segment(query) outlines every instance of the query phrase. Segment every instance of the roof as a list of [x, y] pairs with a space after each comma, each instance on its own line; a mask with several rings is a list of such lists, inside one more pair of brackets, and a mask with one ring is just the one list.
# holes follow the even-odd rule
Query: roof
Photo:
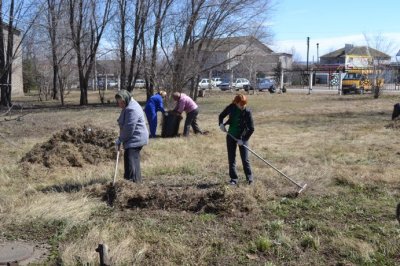
[[230, 51], [236, 47], [245, 44], [250, 46], [251, 45], [255, 45], [257, 46], [265, 52], [268, 53], [273, 53], [273, 50], [272, 50], [264, 44], [254, 37], [250, 36], [241, 36], [239, 37], [234, 37], [222, 38], [206, 40], [203, 45], [206, 47], [202, 49], [203, 51], [222, 52], [226, 52]]
[[366, 46], [352, 46], [346, 53], [346, 47], [337, 50], [319, 57], [322, 58], [332, 58], [343, 57], [347, 55], [364, 56], [371, 56], [375, 58], [379, 58], [385, 60], [390, 60], [391, 58], [392, 57], [382, 52], [370, 47]]

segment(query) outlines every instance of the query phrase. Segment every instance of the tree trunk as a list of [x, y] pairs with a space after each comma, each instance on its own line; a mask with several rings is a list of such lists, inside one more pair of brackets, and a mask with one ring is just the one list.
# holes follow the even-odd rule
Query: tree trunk
[[120, 28], [121, 32], [120, 45], [120, 67], [121, 71], [120, 76], [120, 88], [122, 89], [126, 89], [126, 48], [125, 44], [126, 40], [125, 36], [126, 30], [126, 7], [127, 3], [126, 0], [120, 0], [119, 3], [120, 18], [121, 20]]
[[48, 7], [48, 20], [49, 32], [51, 44], [52, 57], [53, 69], [53, 99], [57, 99], [58, 101], [58, 91], [59, 91], [57, 86], [58, 70], [58, 65], [59, 67], [57, 55], [56, 38], [57, 33], [56, 29], [57, 25], [56, 19], [57, 20], [55, 12], [55, 1], [53, 0], [49, 0], [47, 1]]
[[[11, 91], [12, 93], [11, 84], [12, 67], [13, 55], [13, 30], [14, 4], [14, 0], [10, 0], [9, 20], [7, 30], [8, 30], [7, 43], [7, 49], [5, 58], [0, 58], [4, 67], [3, 68], [4, 72], [2, 74], [0, 79], [1, 81], [1, 105], [9, 107], [12, 105], [11, 98]], [[0, 42], [2, 42], [0, 49], [4, 52], [4, 34], [1, 28], [1, 38]], [[0, 17], [0, 23], [3, 23], [2, 17]], [[2, 3], [1, 1], [0, 6], [2, 9]]]
[[[75, 0], [69, 0], [69, 21], [71, 32], [71, 36], [76, 54], [78, 66], [80, 89], [81, 93], [80, 98], [80, 105], [88, 105], [88, 81], [95, 62], [97, 50], [103, 33], [109, 19], [111, 0], [107, 0], [101, 5], [104, 10], [100, 22], [95, 20], [99, 18], [96, 15], [96, 2], [90, 2], [89, 6], [84, 5], [84, 0], [79, 0], [77, 6]], [[83, 42], [89, 40], [90, 44], [88, 48], [85, 46]], [[76, 18], [75, 14], [76, 8], [78, 12], [78, 16]], [[90, 19], [86, 18], [90, 17]]]

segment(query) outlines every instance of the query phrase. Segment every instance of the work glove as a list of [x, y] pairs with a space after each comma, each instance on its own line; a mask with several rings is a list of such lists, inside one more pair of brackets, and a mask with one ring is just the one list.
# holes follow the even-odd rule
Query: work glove
[[242, 140], [238, 139], [237, 142], [238, 145], [241, 146], [244, 144]]
[[122, 142], [121, 141], [118, 137], [115, 141], [115, 147], [116, 151], [119, 151], [120, 150], [120, 146]]
[[219, 126], [221, 131], [224, 132], [226, 132], [226, 129], [223, 123], [222, 122]]

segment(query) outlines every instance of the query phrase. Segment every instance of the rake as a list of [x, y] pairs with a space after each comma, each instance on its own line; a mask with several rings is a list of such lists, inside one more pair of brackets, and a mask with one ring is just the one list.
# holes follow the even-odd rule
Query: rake
[[[242, 146], [244, 147], [258, 158], [261, 160], [276, 171], [287, 179], [299, 188], [298, 192], [297, 190], [297, 195], [304, 191], [307, 186], [307, 185], [305, 182], [304, 185], [302, 185], [297, 182], [293, 179], [288, 176], [271, 164], [271, 163], [264, 159], [254, 151], [247, 146], [245, 145]], [[227, 131], [227, 135], [228, 135], [236, 141], [238, 141], [238, 139], [233, 136], [229, 133]]]

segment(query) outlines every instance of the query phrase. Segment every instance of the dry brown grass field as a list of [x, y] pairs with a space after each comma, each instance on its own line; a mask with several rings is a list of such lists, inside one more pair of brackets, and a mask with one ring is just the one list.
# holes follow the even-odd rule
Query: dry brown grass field
[[[99, 243], [107, 243], [112, 265], [393, 265], [400, 264], [400, 228], [395, 215], [396, 204], [400, 202], [400, 126], [390, 120], [393, 106], [399, 100], [397, 96], [382, 95], [378, 100], [369, 95], [332, 95], [274, 94], [260, 93], [248, 96], [255, 123], [255, 131], [250, 141], [250, 147], [280, 170], [300, 183], [309, 185], [298, 197], [293, 197], [298, 188], [254, 156], [250, 155], [255, 181], [251, 187], [246, 185], [239, 158], [238, 169], [241, 178], [237, 187], [229, 186], [225, 135], [218, 128], [218, 114], [234, 97], [230, 92], [213, 92], [198, 100], [200, 110], [199, 125], [210, 134], [199, 136], [151, 139], [142, 151], [142, 173], [144, 182], [139, 185], [123, 181], [123, 165], [121, 157], [115, 186], [110, 185], [114, 176], [115, 154], [112, 141], [117, 135], [116, 120], [120, 111], [116, 106], [111, 91], [105, 96], [111, 103], [99, 105], [98, 94], [91, 92], [88, 107], [77, 106], [79, 95], [73, 92], [66, 96], [67, 107], [61, 107], [55, 102], [36, 102], [35, 96], [14, 99], [14, 103], [22, 105], [6, 115], [4, 108], [0, 114], [0, 242], [16, 240], [34, 244], [48, 250], [33, 264], [42, 265], [99, 265], [99, 256], [95, 250]], [[145, 98], [144, 91], [134, 92], [134, 97], [143, 104]], [[91, 127], [90, 135], [78, 131]]]

